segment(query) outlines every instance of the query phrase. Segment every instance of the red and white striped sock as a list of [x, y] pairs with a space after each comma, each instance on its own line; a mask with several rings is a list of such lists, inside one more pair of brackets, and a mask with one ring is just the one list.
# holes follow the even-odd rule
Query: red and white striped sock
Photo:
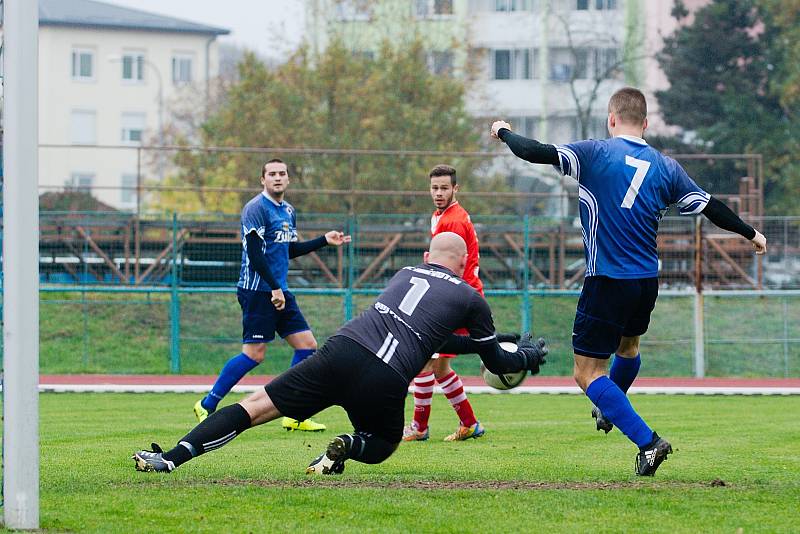
[[417, 431], [424, 432], [427, 428], [431, 410], [431, 403], [435, 380], [433, 372], [417, 375], [414, 379], [414, 405], [415, 403], [413, 422]]
[[446, 396], [459, 418], [462, 426], [468, 427], [474, 425], [477, 421], [471, 406], [464, 391], [462, 381], [458, 375], [453, 371], [444, 377], [437, 380]]

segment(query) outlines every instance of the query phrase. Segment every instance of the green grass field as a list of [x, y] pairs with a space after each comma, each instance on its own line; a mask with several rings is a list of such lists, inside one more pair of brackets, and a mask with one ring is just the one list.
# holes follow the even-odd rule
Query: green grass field
[[[87, 294], [83, 301], [80, 293], [44, 293], [40, 305], [41, 369], [43, 373], [126, 373], [165, 374], [170, 372], [170, 337], [169, 296], [161, 294]], [[706, 302], [707, 376], [782, 377], [800, 377], [800, 307], [796, 298], [784, 302], [782, 298], [731, 298], [707, 297]], [[181, 295], [180, 336], [181, 373], [217, 374], [224, 363], [240, 351], [241, 313], [234, 293]], [[644, 376], [691, 376], [693, 372], [693, 310], [692, 297], [660, 297], [642, 347]], [[531, 313], [534, 333], [545, 336], [550, 346], [551, 355], [542, 375], [572, 375], [571, 332], [577, 298], [569, 296], [549, 296], [532, 298]], [[320, 343], [344, 322], [342, 297], [301, 295], [297, 299]], [[497, 330], [514, 331], [520, 329], [520, 298], [490, 296]], [[292, 352], [284, 342], [269, 345], [266, 362], [254, 370], [254, 374], [276, 374], [288, 367]], [[478, 357], [466, 356], [457, 359], [454, 366], [461, 374], [478, 374]], [[375, 299], [370, 296], [357, 296], [354, 309], [362, 310]], [[776, 341], [784, 337], [796, 340], [786, 344]]]
[[635, 448], [616, 430], [607, 436], [594, 431], [589, 402], [580, 396], [514, 395], [472, 395], [476, 412], [488, 429], [485, 438], [461, 443], [445, 443], [440, 440], [456, 426], [455, 415], [440, 395], [434, 398], [431, 441], [405, 444], [385, 464], [370, 466], [349, 462], [343, 476], [308, 479], [303, 470], [336, 433], [350, 431], [344, 411], [333, 407], [317, 417], [330, 426], [324, 434], [287, 433], [274, 423], [252, 429], [222, 449], [196, 459], [170, 474], [136, 473], [129, 455], [155, 440], [168, 449], [195, 424], [190, 410], [196, 396], [173, 394], [45, 394], [41, 396], [41, 527], [46, 531], [71, 532], [410, 532], [796, 532], [800, 497], [800, 397], [709, 397], [635, 396], [633, 402], [654, 428], [673, 443], [675, 452], [651, 480], [633, 476]]

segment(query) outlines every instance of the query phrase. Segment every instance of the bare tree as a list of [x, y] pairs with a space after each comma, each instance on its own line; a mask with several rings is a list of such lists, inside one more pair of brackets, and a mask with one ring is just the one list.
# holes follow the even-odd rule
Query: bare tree
[[626, 29], [626, 33], [629, 37], [628, 42], [624, 43], [615, 35], [601, 30], [581, 31], [579, 39], [575, 34], [575, 28], [563, 13], [556, 13], [555, 17], [560, 21], [567, 43], [567, 48], [572, 59], [572, 67], [569, 73], [568, 81], [579, 127], [579, 137], [584, 140], [590, 136], [591, 119], [602, 85], [621, 78], [640, 61], [646, 58], [643, 36], [637, 31], [632, 22]]

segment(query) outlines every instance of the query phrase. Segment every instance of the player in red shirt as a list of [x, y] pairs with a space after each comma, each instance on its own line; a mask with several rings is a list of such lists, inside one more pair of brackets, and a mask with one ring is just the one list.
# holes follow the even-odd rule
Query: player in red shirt
[[[455, 432], [445, 437], [445, 441], [461, 441], [482, 436], [486, 431], [475, 416], [465, 393], [461, 379], [450, 366], [450, 360], [455, 354], [434, 354], [426, 366], [414, 380], [414, 396], [415, 406], [413, 422], [404, 428], [403, 441], [423, 441], [428, 439], [429, 433], [428, 423], [430, 415], [434, 382], [438, 382], [460, 419], [460, 425]], [[431, 218], [431, 236], [444, 232], [453, 232], [463, 238], [467, 246], [467, 262], [462, 278], [483, 296], [483, 285], [479, 277], [479, 252], [477, 235], [468, 213], [457, 201], [455, 195], [458, 189], [455, 169], [448, 165], [437, 165], [429, 172], [430, 184], [430, 192], [436, 209]], [[466, 330], [458, 330], [457, 333], [466, 334]]]

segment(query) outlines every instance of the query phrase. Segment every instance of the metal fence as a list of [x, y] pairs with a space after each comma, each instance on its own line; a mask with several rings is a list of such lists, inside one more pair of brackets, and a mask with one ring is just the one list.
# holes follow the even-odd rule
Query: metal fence
[[[577, 184], [546, 165], [533, 165], [521, 160], [499, 145], [491, 145], [496, 149], [482, 152], [264, 147], [58, 145], [40, 144], [40, 192], [54, 196], [65, 191], [86, 191], [107, 205], [141, 215], [155, 210], [198, 211], [237, 214], [259, 185], [259, 175], [263, 162], [278, 156], [287, 162], [292, 182], [289, 194], [291, 201], [300, 212], [349, 213], [425, 213], [431, 207], [427, 186], [428, 171], [436, 164], [447, 163], [457, 168], [462, 198], [468, 200], [470, 213], [478, 215], [575, 215], [578, 208]], [[765, 178], [761, 154], [671, 154], [702, 185], [744, 217], [764, 215], [763, 193]], [[54, 208], [49, 209], [92, 209], [85, 207]]]
[[[239, 350], [240, 312], [233, 292], [242, 255], [238, 221], [230, 216], [211, 219], [183, 216], [138, 218], [120, 213], [42, 213], [40, 247], [42, 372], [216, 373], [220, 365]], [[660, 233], [662, 293], [649, 331], [643, 342], [648, 376], [800, 376], [800, 218], [767, 217], [752, 221], [769, 239], [769, 254], [762, 259], [753, 255], [749, 243], [690, 218], [665, 218]], [[574, 218], [475, 216], [474, 221], [480, 239], [482, 275], [499, 330], [532, 330], [547, 337], [553, 349], [545, 374], [571, 374], [570, 325], [583, 276], [581, 229]], [[307, 239], [334, 227], [348, 231], [354, 238], [348, 247], [327, 247], [292, 262], [289, 282], [320, 341], [367, 305], [397, 268], [419, 262], [428, 243], [429, 221], [426, 217], [399, 215], [300, 214], [299, 233]], [[261, 372], [282, 371], [290, 357], [288, 348], [276, 343]], [[476, 358], [459, 358], [457, 364], [462, 373], [477, 373]]]

